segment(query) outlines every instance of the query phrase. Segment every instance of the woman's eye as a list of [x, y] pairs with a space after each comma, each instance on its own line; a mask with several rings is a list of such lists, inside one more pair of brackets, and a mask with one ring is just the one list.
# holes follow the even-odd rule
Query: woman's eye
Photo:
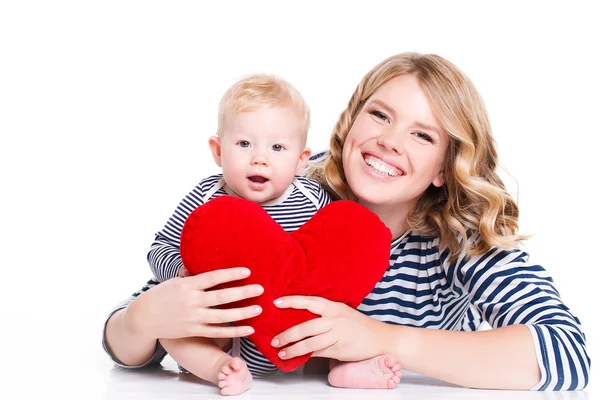
[[274, 145], [273, 144], [272, 148], [274, 151], [278, 152], [283, 150], [283, 146], [278, 144]]
[[376, 110], [372, 110], [368, 112], [378, 119], [383, 120], [381, 121], [389, 122], [389, 118], [384, 114], [383, 113]]
[[248, 148], [250, 145], [251, 144], [247, 141], [240, 141], [239, 143], [240, 147], [244, 148]]
[[433, 139], [427, 134], [420, 132], [415, 132], [414, 135], [415, 135], [420, 139], [424, 140], [428, 142], [433, 143]]

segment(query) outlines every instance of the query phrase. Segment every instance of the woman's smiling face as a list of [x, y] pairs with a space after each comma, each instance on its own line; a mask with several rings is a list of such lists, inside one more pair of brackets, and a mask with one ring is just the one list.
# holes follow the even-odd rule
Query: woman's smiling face
[[401, 207], [405, 210], [414, 207], [425, 190], [432, 184], [439, 187], [444, 184], [442, 169], [449, 139], [432, 112], [430, 105], [416, 78], [411, 75], [401, 75], [382, 85], [367, 101], [357, 116], [345, 140], [342, 156], [345, 176], [349, 185], [361, 204], [373, 209], [383, 206]]

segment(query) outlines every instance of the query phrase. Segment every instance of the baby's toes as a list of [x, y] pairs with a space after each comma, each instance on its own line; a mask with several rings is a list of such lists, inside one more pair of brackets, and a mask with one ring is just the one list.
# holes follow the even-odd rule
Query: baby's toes
[[229, 375], [233, 372], [229, 365], [223, 365], [221, 368], [220, 373], [224, 374], [225, 376]]
[[229, 364], [229, 365], [234, 371], [238, 371], [242, 369], [244, 365], [244, 363], [240, 358], [236, 357], [234, 357]]
[[391, 369], [396, 365], [398, 365], [398, 363], [394, 356], [390, 355], [387, 355], [384, 362], [386, 367], [387, 367], [390, 369]]
[[394, 389], [396, 386], [398, 382], [395, 382], [393, 378], [392, 378], [387, 381], [387, 385], [388, 389]]

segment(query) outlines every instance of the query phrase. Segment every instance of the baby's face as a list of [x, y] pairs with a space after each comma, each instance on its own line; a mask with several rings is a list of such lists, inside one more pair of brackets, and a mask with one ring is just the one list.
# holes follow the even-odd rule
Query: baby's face
[[303, 170], [310, 155], [310, 150], [305, 147], [304, 117], [296, 107], [285, 107], [265, 108], [254, 111], [235, 114], [228, 117], [220, 142], [220, 161], [225, 181], [239, 196], [259, 204], [272, 200], [282, 195], [296, 176]]

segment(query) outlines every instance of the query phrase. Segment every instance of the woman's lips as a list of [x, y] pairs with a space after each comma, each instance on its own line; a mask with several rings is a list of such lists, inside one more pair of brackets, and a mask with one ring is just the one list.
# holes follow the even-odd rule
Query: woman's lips
[[383, 176], [396, 177], [405, 175], [405, 172], [400, 168], [385, 161], [380, 158], [368, 153], [363, 154], [363, 159], [366, 165], [375, 172]]

